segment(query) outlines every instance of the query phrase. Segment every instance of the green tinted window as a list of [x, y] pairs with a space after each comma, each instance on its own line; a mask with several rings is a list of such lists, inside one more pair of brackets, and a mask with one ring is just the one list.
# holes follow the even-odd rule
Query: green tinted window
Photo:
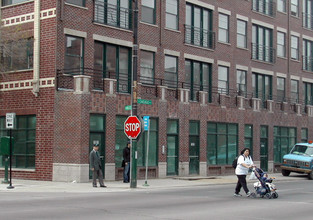
[[90, 131], [103, 131], [104, 129], [104, 117], [101, 115], [90, 115]]
[[167, 123], [167, 133], [170, 134], [177, 134], [178, 132], [178, 121], [176, 120], [168, 120]]
[[189, 131], [190, 135], [199, 135], [199, 123], [194, 121], [191, 121], [189, 124], [190, 128], [189, 126]]

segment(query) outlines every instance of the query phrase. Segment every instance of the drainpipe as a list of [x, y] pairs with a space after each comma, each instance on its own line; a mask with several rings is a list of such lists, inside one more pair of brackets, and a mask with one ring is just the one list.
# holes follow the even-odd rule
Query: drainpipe
[[36, 98], [37, 96], [38, 98], [39, 93], [40, 65], [40, 0], [34, 0], [34, 50], [33, 54], [34, 58], [33, 69], [33, 89], [32, 91]]

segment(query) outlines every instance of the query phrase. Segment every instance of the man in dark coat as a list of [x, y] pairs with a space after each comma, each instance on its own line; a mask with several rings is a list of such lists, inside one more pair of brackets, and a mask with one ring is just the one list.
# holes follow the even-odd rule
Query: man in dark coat
[[130, 148], [131, 144], [130, 146], [130, 141], [128, 141], [127, 146], [124, 148], [123, 153], [123, 158], [125, 165], [124, 164], [124, 169], [123, 182], [125, 183], [129, 183], [130, 179]]
[[99, 153], [99, 147], [96, 143], [93, 147], [93, 149], [90, 153], [90, 167], [93, 173], [93, 187], [97, 187], [97, 177], [99, 180], [100, 187], [106, 187], [103, 182], [103, 177], [102, 170], [101, 161]]

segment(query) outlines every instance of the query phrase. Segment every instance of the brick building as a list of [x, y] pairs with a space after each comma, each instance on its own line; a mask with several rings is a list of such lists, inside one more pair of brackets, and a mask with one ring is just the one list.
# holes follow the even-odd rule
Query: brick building
[[[278, 171], [283, 156], [295, 142], [307, 141], [313, 131], [312, 123], [313, 111], [313, 69], [312, 60], [313, 37], [312, 0], [306, 0], [138, 0], [139, 13], [138, 34], [138, 99], [149, 100], [146, 104], [138, 104], [138, 116], [150, 115], [149, 178], [159, 178], [175, 175], [196, 175], [207, 176], [234, 173], [231, 162], [244, 146], [250, 147], [256, 164], [267, 171]], [[123, 131], [123, 124], [130, 112], [124, 108], [131, 103], [134, 4], [132, 0], [1, 0], [2, 32], [22, 33], [25, 44], [24, 51], [19, 50], [14, 54], [13, 39], [2, 41], [0, 52], [0, 63], [6, 67], [0, 74], [0, 136], [8, 135], [5, 126], [5, 113], [15, 112], [17, 116], [17, 127], [13, 132], [15, 143], [13, 162], [13, 177], [20, 178], [61, 181], [73, 181], [86, 182], [89, 178], [88, 156], [92, 143], [99, 141], [106, 181], [122, 179], [122, 151], [128, 140]], [[147, 135], [145, 131], [137, 142], [138, 154], [138, 177], [142, 179], [144, 175]], [[17, 61], [16, 54], [22, 54], [23, 64]], [[2, 167], [5, 157], [1, 156]]]

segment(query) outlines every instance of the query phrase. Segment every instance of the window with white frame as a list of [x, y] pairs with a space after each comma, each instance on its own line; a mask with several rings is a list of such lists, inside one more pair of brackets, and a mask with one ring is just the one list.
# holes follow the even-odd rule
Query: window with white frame
[[176, 88], [178, 84], [178, 71], [177, 66], [178, 58], [173, 56], [166, 55], [165, 58], [165, 74], [164, 78], [165, 80], [165, 85], [169, 87]]
[[219, 29], [218, 38], [219, 42], [229, 43], [229, 16], [221, 13], [219, 15]]
[[218, 66], [218, 91], [219, 93], [228, 94], [229, 86], [228, 76], [229, 72], [229, 68], [225, 66]]
[[155, 24], [155, 12], [156, 14], [155, 7], [155, 0], [142, 0], [141, 5], [141, 21], [151, 24]]
[[277, 32], [277, 56], [282, 57], [286, 57], [286, 43], [285, 38], [286, 40], [286, 34], [282, 32]]
[[277, 11], [286, 13], [286, 0], [277, 0]]
[[247, 48], [247, 22], [242, 20], [239, 20], [238, 18], [237, 23], [237, 46], [243, 48]]
[[298, 4], [298, 0], [291, 0], [291, 4], [290, 8], [291, 12], [291, 15], [298, 17], [299, 13]]
[[298, 60], [299, 60], [299, 37], [295, 36], [291, 36], [291, 59]]
[[237, 70], [237, 90], [239, 94], [239, 95], [244, 96], [245, 96], [247, 91], [247, 87], [246, 78], [247, 72], [243, 70]]
[[178, 8], [179, 4], [178, 0], [166, 0], [166, 28], [175, 29], [173, 30], [178, 30]]
[[291, 80], [291, 101], [294, 103], [298, 103], [299, 101], [299, 82], [296, 80]]
[[285, 101], [285, 78], [279, 77], [277, 77], [277, 100], [280, 101]]

